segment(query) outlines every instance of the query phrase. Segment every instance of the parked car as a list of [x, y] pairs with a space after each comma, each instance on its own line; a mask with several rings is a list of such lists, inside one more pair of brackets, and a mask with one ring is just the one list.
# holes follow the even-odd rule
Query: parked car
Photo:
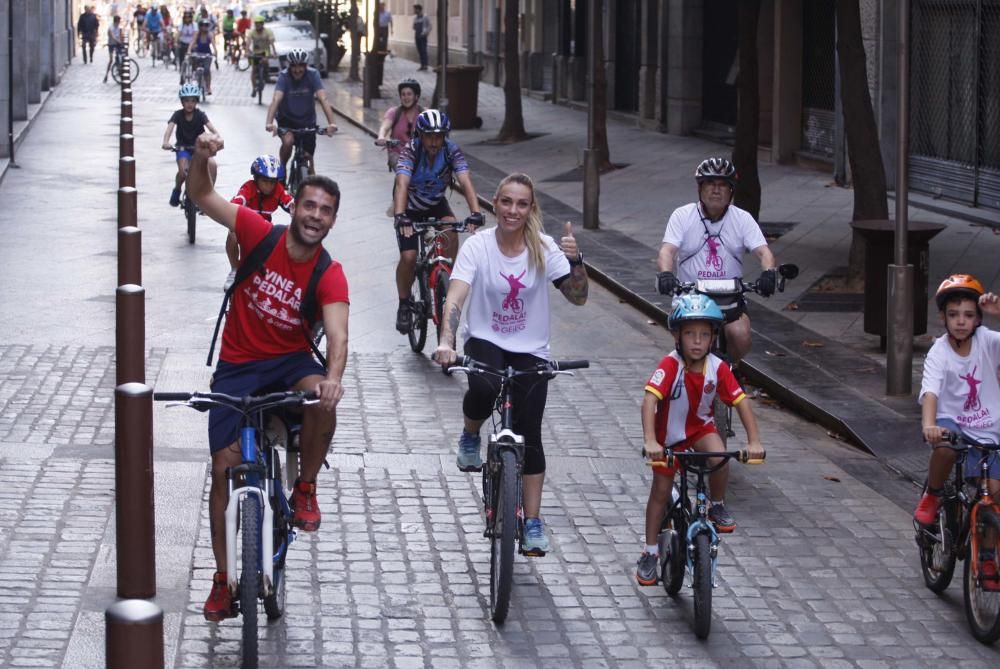
[[286, 57], [288, 52], [295, 48], [305, 49], [309, 54], [309, 65], [319, 70], [321, 76], [325, 78], [327, 74], [327, 52], [325, 44], [327, 34], [319, 34], [319, 66], [315, 62], [315, 55], [316, 41], [313, 26], [310, 22], [301, 20], [268, 22], [267, 27], [273, 32], [275, 40], [275, 47], [278, 57], [269, 59], [269, 69], [272, 74], [276, 73], [287, 66]]
[[298, 3], [291, 3], [287, 0], [269, 0], [269, 1], [254, 3], [248, 8], [248, 15], [252, 17], [257, 16], [263, 16], [267, 21], [284, 20], [292, 20], [295, 18], [292, 12]]

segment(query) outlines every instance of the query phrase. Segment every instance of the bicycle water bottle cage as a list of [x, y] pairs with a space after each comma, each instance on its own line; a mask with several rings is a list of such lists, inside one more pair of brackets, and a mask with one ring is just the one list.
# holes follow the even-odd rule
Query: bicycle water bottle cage
[[699, 279], [696, 284], [697, 292], [711, 295], [724, 295], [741, 294], [741, 287], [739, 279]]

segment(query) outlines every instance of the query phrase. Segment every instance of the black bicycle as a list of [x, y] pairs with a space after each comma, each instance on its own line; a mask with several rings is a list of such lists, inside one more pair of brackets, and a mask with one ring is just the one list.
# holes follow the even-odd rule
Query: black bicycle
[[[202, 411], [215, 407], [224, 407], [241, 413], [240, 444], [243, 463], [227, 469], [228, 501], [226, 511], [226, 569], [233, 598], [232, 616], [242, 615], [243, 669], [258, 668], [258, 602], [262, 602], [266, 617], [273, 621], [283, 616], [286, 600], [286, 584], [285, 571], [287, 552], [296, 535], [292, 522], [292, 511], [285, 491], [297, 475], [297, 458], [301, 425], [296, 409], [318, 402], [314, 394], [287, 390], [258, 396], [237, 397], [219, 393], [198, 393], [160, 392], [153, 395], [155, 401], [170, 401]], [[283, 446], [288, 454], [288, 477], [283, 480], [279, 450]]]
[[410, 324], [407, 334], [411, 349], [415, 352], [422, 352], [426, 342], [428, 325], [431, 321], [436, 325], [439, 341], [443, 323], [443, 312], [453, 263], [449, 254], [449, 231], [460, 233], [466, 230], [470, 220], [446, 222], [431, 218], [410, 222], [415, 234], [419, 236], [419, 248], [413, 283], [408, 303], [410, 310]]
[[490, 375], [500, 380], [500, 386], [493, 417], [493, 432], [489, 437], [486, 463], [483, 469], [483, 496], [486, 524], [484, 536], [491, 540], [490, 597], [491, 618], [497, 624], [503, 624], [508, 613], [512, 583], [515, 541], [523, 555], [537, 557], [545, 553], [526, 551], [522, 546], [524, 523], [522, 507], [522, 472], [525, 446], [523, 436], [513, 432], [512, 381], [522, 377], [552, 377], [562, 374], [572, 374], [571, 370], [589, 368], [589, 360], [543, 362], [529, 369], [517, 370], [509, 366], [505, 369], [498, 369], [477, 361], [467, 356], [459, 357], [459, 365], [450, 367], [450, 371]]
[[[185, 216], [187, 227], [187, 235], [189, 244], [194, 244], [196, 235], [196, 221], [199, 211], [197, 206], [191, 198], [189, 198], [186, 189], [186, 178], [181, 200], [181, 208]], [[168, 149], [176, 153], [179, 151], [187, 151], [193, 154], [195, 147], [174, 145]]]
[[[665, 513], [658, 538], [661, 583], [669, 596], [677, 596], [683, 583], [685, 572], [690, 573], [694, 608], [693, 628], [696, 636], [703, 639], [709, 635], [711, 628], [712, 591], [714, 587], [720, 537], [713, 524], [708, 518], [707, 476], [725, 466], [730, 458], [749, 464], [760, 464], [765, 459], [751, 460], [747, 450], [718, 452], [678, 451], [666, 448], [664, 461], [651, 461], [647, 464], [673, 467], [680, 463], [682, 471], [672, 488], [672, 499]], [[689, 495], [688, 472], [696, 474], [695, 501], [693, 506]], [[719, 458], [714, 465], [707, 460]]]
[[126, 57], [124, 47], [120, 46], [114, 50], [114, 60], [111, 69], [111, 75], [114, 81], [119, 84], [125, 83], [124, 69], [125, 63], [128, 62], [129, 68], [129, 79], [130, 83], [135, 81], [139, 74], [140, 68], [138, 63], [134, 58]]
[[253, 63], [253, 71], [255, 74], [252, 80], [252, 88], [251, 97], [256, 96], [259, 105], [263, 104], [263, 94], [264, 88], [268, 80], [268, 75], [269, 69], [268, 64], [269, 58], [266, 56], [251, 55], [250, 59]]
[[312, 156], [307, 155], [304, 148], [304, 138], [311, 134], [326, 135], [326, 128], [316, 126], [304, 128], [289, 128], [277, 127], [277, 133], [279, 137], [290, 131], [294, 136], [294, 150], [288, 175], [288, 191], [294, 195], [299, 184], [311, 174], [312, 162]]
[[[711, 298], [725, 311], [730, 308], [736, 308], [741, 300], [743, 294], [750, 292], [759, 293], [757, 282], [746, 282], [739, 278], [731, 279], [701, 279], [691, 283], [677, 283], [674, 292], [677, 296], [688, 293], [701, 293]], [[732, 407], [726, 404], [717, 394], [714, 401], [713, 412], [718, 432], [724, 443], [736, 434], [732, 428]], [[776, 289], [779, 293], [784, 291], [786, 280], [797, 278], [799, 270], [796, 264], [782, 264], [777, 267], [778, 279]], [[724, 327], [722, 327], [715, 338], [711, 352], [733, 366], [729, 358], [727, 341]]]
[[[941, 495], [937, 517], [933, 525], [925, 526], [914, 520], [922, 573], [926, 586], [935, 593], [944, 593], [952, 580], [957, 560], [964, 560], [963, 589], [966, 617], [973, 636], [982, 643], [991, 644], [1000, 639], [1000, 577], [997, 573], [997, 564], [1000, 559], [1000, 505], [993, 500], [988, 487], [990, 462], [1000, 458], [1000, 445], [980, 442], [966, 436], [949, 433], [946, 443], [934, 447], [950, 448], [958, 452], [952, 480], [947, 482]], [[969, 454], [978, 454], [980, 473], [979, 479], [966, 479], [964, 464]], [[993, 573], [984, 574], [981, 556], [984, 552], [993, 555]]]

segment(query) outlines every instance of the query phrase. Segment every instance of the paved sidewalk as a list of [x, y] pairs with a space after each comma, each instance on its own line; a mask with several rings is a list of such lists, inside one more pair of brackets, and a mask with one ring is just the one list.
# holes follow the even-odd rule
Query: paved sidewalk
[[[829, 174], [792, 166], [761, 163], [762, 223], [779, 223], [789, 230], [770, 243], [779, 261], [798, 263], [802, 273], [782, 294], [753, 304], [754, 352], [745, 360], [747, 376], [773, 396], [876, 455], [884, 463], [916, 482], [924, 478], [927, 454], [919, 433], [919, 408], [915, 400], [924, 353], [941, 330], [932, 302], [928, 310], [927, 334], [915, 338], [913, 396], [888, 398], [885, 394], [885, 355], [879, 351], [879, 336], [864, 333], [861, 310], [823, 313], [799, 308], [798, 301], [818, 280], [846, 265], [851, 238], [853, 191], [836, 186]], [[479, 196], [490, 197], [498, 181], [509, 172], [522, 171], [535, 178], [549, 229], [562, 220], [573, 220], [590, 269], [602, 283], [664, 325], [664, 299], [653, 291], [656, 255], [669, 212], [696, 197], [693, 169], [705, 156], [729, 154], [730, 148], [694, 137], [682, 137], [639, 128], [631, 121], [615, 115], [607, 122], [612, 161], [623, 168], [601, 176], [601, 231], [582, 231], [582, 154], [586, 136], [586, 113], [577, 108], [556, 105], [531, 97], [522, 97], [526, 130], [538, 136], [526, 142], [502, 146], [492, 141], [504, 118], [503, 89], [480, 81], [478, 112], [483, 121], [482, 129], [453, 131], [452, 136], [469, 158]], [[976, 222], [910, 206], [910, 219], [947, 225], [931, 244], [929, 279], [931, 297], [939, 280], [953, 271], [975, 273], [989, 288], [1000, 291], [1000, 276], [994, 259], [1000, 243], [988, 225], [1000, 223], [997, 213], [965, 209]], [[360, 83], [347, 81], [347, 57], [341, 71], [333, 73], [327, 87], [338, 113], [374, 134], [386, 109], [397, 102], [395, 83], [411, 76], [422, 83], [424, 103], [428, 105], [435, 85], [433, 72], [418, 72], [416, 62], [397, 57], [386, 59], [382, 98], [373, 100], [371, 110], [362, 106]], [[753, 277], [760, 271], [755, 259], [748, 257], [746, 275]]]

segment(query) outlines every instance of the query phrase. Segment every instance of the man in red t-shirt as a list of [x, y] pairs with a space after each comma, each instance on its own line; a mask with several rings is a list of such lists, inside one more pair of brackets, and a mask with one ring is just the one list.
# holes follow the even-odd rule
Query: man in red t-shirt
[[[301, 473], [290, 498], [294, 524], [306, 531], [316, 531], [322, 518], [316, 501], [316, 479], [327, 453], [336, 425], [335, 409], [343, 394], [342, 378], [346, 364], [348, 333], [348, 286], [341, 265], [334, 260], [319, 280], [316, 296], [317, 314], [301, 316], [321, 319], [327, 338], [326, 369], [313, 358], [299, 312], [304, 291], [322, 252], [322, 242], [334, 224], [341, 197], [336, 183], [324, 176], [310, 176], [299, 185], [291, 211], [291, 223], [264, 264], [263, 272], [256, 272], [235, 290], [225, 325], [219, 361], [212, 379], [212, 391], [245, 396], [279, 383], [297, 390], [317, 392], [319, 403], [305, 407], [301, 439]], [[213, 550], [218, 568], [203, 613], [209, 621], [230, 617], [231, 597], [227, 584], [225, 547], [226, 469], [242, 463], [238, 439], [239, 415], [222, 409], [209, 411], [209, 438], [212, 457], [210, 508]], [[210, 160], [224, 146], [220, 137], [209, 132], [197, 137], [186, 190], [202, 211], [235, 233], [242, 248], [251, 249], [264, 239], [273, 225], [251, 209], [231, 203], [214, 190], [208, 171]]]
[[[743, 391], [728, 365], [711, 352], [712, 342], [724, 320], [723, 312], [714, 301], [702, 294], [689, 294], [681, 297], [671, 313], [668, 324], [677, 343], [676, 349], [663, 358], [647, 382], [641, 412], [645, 453], [653, 461], [663, 461], [665, 446], [679, 452], [690, 448], [702, 452], [723, 452], [726, 448], [716, 429], [713, 410], [716, 394], [727, 404], [735, 407], [747, 433], [748, 449], [752, 458], [763, 458], [763, 453], [755, 420]], [[638, 562], [636, 577], [639, 585], [655, 585], [658, 577], [659, 548], [657, 539], [671, 493], [676, 467], [654, 467], [654, 475], [646, 510], [646, 546]], [[712, 505], [707, 515], [719, 533], [733, 532], [737, 525], [724, 506], [728, 477], [728, 464], [708, 476]]]

